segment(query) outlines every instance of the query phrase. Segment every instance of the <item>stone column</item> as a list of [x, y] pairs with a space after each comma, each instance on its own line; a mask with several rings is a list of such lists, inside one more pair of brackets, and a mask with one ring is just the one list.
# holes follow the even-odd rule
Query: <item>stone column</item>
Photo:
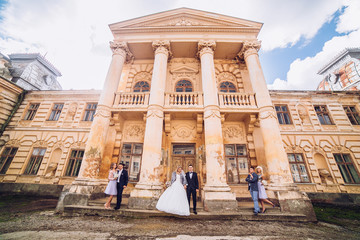
[[146, 119], [146, 125], [144, 141], [140, 177], [139, 181], [130, 195], [128, 207], [132, 208], [149, 209], [155, 209], [156, 203], [159, 197], [163, 187], [159, 177], [162, 175], [162, 169], [161, 165], [162, 153], [161, 149], [162, 145], [163, 125], [164, 114], [163, 111], [165, 87], [168, 59], [170, 55], [170, 41], [154, 41], [152, 45], [155, 52], [155, 57], [151, 84], [149, 104]]
[[206, 183], [204, 187], [204, 205], [206, 210], [211, 211], [235, 210], [237, 207], [237, 203], [235, 194], [231, 193], [231, 190], [226, 181], [225, 161], [220, 110], [218, 100], [218, 89], [216, 84], [216, 80], [214, 64], [214, 51], [216, 46], [215, 41], [200, 41], [198, 44], [199, 55], [201, 62], [202, 83], [204, 94], [204, 121], [206, 165]]
[[305, 214], [311, 219], [316, 219], [311, 203], [306, 194], [300, 193], [298, 189], [293, 183], [288, 160], [283, 144], [280, 129], [276, 115], [262, 70], [259, 59], [258, 52], [261, 45], [258, 40], [252, 41], [244, 42], [239, 57], [244, 59], [248, 70], [251, 83], [253, 90], [254, 91], [259, 109], [259, 118], [260, 128], [263, 138], [265, 157], [267, 168], [267, 173], [270, 179], [270, 183], [267, 189], [273, 192], [278, 199], [280, 203], [282, 211], [286, 211]]
[[87, 205], [87, 202], [91, 195], [102, 194], [103, 190], [100, 185], [107, 184], [107, 179], [101, 180], [99, 177], [100, 166], [104, 155], [105, 143], [106, 137], [108, 132], [111, 114], [111, 109], [119, 83], [124, 63], [132, 59], [132, 55], [129, 50], [125, 42], [110, 42], [110, 47], [113, 52], [112, 60], [109, 68], [98, 104], [91, 127], [90, 133], [85, 148], [85, 153], [78, 176], [72, 184], [67, 195], [64, 200], [64, 204], [71, 203], [78, 205]]

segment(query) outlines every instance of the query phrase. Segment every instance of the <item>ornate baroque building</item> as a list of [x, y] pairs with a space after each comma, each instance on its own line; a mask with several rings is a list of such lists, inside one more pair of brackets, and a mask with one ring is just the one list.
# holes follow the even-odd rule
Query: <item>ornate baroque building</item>
[[153, 208], [166, 183], [177, 166], [181, 166], [186, 170], [189, 164], [193, 165], [200, 178], [200, 199], [208, 211], [233, 210], [238, 206], [237, 200], [250, 197], [245, 182], [249, 166], [263, 166], [268, 183], [267, 187], [269, 197], [280, 203], [282, 211], [303, 213], [313, 220], [312, 206], [305, 192], [360, 193], [360, 143], [359, 92], [268, 91], [259, 60], [258, 53], [260, 43], [256, 38], [263, 24], [255, 22], [217, 14], [184, 8], [180, 8], [109, 25], [115, 39], [110, 44], [113, 54], [104, 86], [102, 91], [33, 91], [28, 93], [2, 136], [5, 146], [1, 149], [0, 181], [20, 183], [65, 184], [59, 205], [78, 204], [86, 205], [89, 199], [99, 196], [106, 185], [109, 166], [113, 162], [124, 162], [129, 170], [130, 184], [126, 191], [130, 195], [128, 208]]

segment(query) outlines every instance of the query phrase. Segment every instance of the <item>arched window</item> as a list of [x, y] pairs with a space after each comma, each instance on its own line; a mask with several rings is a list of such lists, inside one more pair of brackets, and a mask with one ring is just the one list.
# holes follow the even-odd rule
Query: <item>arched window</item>
[[178, 81], [175, 88], [176, 92], [192, 92], [193, 90], [192, 83], [188, 80], [182, 80]]
[[136, 83], [134, 87], [134, 90], [132, 91], [137, 92], [149, 92], [150, 88], [150, 86], [148, 82], [144, 81], [140, 81]]
[[220, 92], [236, 92], [236, 88], [234, 84], [230, 82], [226, 81], [225, 82], [221, 82], [220, 87]]

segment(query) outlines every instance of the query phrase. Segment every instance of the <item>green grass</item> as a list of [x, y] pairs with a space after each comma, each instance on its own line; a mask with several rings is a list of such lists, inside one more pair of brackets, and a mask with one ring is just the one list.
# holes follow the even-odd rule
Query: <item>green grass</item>
[[316, 214], [318, 221], [320, 221], [338, 225], [344, 227], [348, 227], [351, 225], [359, 225], [360, 217], [360, 207], [352, 207], [336, 206], [332, 205], [314, 204], [314, 210]]

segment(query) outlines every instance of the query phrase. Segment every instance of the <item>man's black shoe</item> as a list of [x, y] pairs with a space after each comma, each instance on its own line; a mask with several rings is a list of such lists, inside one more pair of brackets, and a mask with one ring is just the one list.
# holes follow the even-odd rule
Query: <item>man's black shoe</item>
[[195, 212], [193, 213], [197, 215], [197, 211], [193, 211]]
[[121, 208], [114, 207], [114, 210], [119, 210]]

